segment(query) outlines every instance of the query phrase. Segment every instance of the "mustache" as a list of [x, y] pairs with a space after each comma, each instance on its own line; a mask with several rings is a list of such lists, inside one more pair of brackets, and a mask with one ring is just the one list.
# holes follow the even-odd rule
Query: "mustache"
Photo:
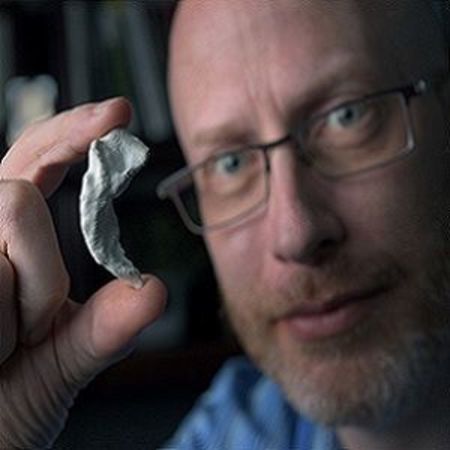
[[[278, 283], [276, 289], [259, 291], [253, 286], [246, 287], [246, 292], [240, 292], [239, 297], [245, 299], [256, 302], [264, 302], [265, 313], [276, 319], [286, 315], [297, 309], [307, 305], [322, 304], [337, 298], [357, 294], [362, 294], [380, 290], [387, 290], [393, 287], [407, 276], [394, 259], [386, 255], [376, 258], [364, 257], [364, 259], [352, 257], [343, 253], [333, 261], [321, 266], [304, 268], [299, 266], [291, 270], [291, 273]], [[222, 292], [222, 298], [234, 294]]]

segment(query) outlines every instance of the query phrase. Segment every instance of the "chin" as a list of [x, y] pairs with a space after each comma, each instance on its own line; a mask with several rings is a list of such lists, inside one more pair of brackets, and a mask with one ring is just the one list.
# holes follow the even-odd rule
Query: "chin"
[[298, 351], [284, 352], [279, 348], [261, 357], [261, 353], [254, 354], [256, 362], [266, 374], [278, 382], [293, 408], [310, 419], [329, 427], [341, 427], [350, 426], [384, 430], [391, 428], [427, 406], [433, 398], [440, 398], [444, 389], [449, 389], [449, 382], [443, 374], [450, 374], [450, 357], [448, 349], [450, 344], [450, 330], [428, 335], [405, 337], [396, 341], [395, 345], [386, 340], [365, 341], [364, 350], [359, 351], [354, 347], [348, 353], [342, 347], [332, 353], [330, 347], [323, 352], [316, 351], [304, 352]]
[[425, 270], [404, 270], [395, 287], [364, 320], [343, 333], [311, 342], [305, 342], [272, 320], [279, 305], [287, 305], [287, 300], [278, 293], [263, 292], [261, 287], [249, 292], [241, 292], [228, 286], [224, 296], [227, 315], [242, 345], [258, 367], [280, 385], [286, 397], [295, 410], [315, 421], [331, 427], [353, 426], [384, 430], [394, 427], [441, 399], [443, 392], [450, 392], [450, 280], [450, 264], [448, 260], [448, 244], [442, 253], [436, 251], [419, 266]]

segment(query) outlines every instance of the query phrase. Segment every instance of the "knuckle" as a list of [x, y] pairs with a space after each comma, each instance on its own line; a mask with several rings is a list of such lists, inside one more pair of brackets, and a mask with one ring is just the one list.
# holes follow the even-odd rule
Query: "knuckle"
[[37, 187], [29, 181], [22, 179], [18, 179], [16, 180], [3, 180], [0, 185], [0, 201], [8, 206], [9, 211], [13, 212], [17, 215], [22, 215], [27, 207], [33, 207], [40, 203], [41, 203], [41, 195]]
[[25, 180], [4, 180], [0, 182], [0, 224], [19, 223], [30, 216], [35, 218], [42, 212], [44, 202], [42, 195], [36, 186], [30, 182]]
[[54, 283], [51, 290], [42, 295], [42, 304], [48, 305], [48, 309], [47, 314], [53, 315], [66, 300], [68, 297], [70, 286], [69, 278], [67, 273], [63, 272]]
[[36, 120], [26, 125], [19, 135], [14, 144], [14, 147], [23, 143], [31, 143], [36, 136], [42, 137], [48, 130], [52, 131], [51, 135], [54, 136], [49, 138], [51, 140], [55, 138], [55, 133], [58, 134], [64, 135], [64, 130], [68, 127], [70, 128], [72, 122], [81, 119], [79, 118], [87, 117], [92, 114], [95, 104], [91, 103], [86, 103], [71, 109], [66, 110], [52, 116]]
[[42, 126], [50, 120], [52, 120], [48, 118], [44, 119], [39, 119], [27, 124], [20, 134], [17, 140], [18, 141], [26, 139], [28, 139], [33, 136], [36, 132], [38, 130], [42, 128]]

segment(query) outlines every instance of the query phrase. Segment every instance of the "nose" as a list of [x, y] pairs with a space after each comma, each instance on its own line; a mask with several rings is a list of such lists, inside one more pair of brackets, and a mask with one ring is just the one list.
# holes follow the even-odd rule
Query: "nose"
[[268, 210], [268, 217], [273, 255], [279, 260], [286, 262], [294, 262], [304, 264], [318, 264], [337, 250], [339, 246], [345, 239], [345, 229], [342, 221], [333, 207], [332, 183], [322, 179], [309, 167], [305, 166], [296, 155], [296, 149], [292, 151], [273, 152], [271, 156], [271, 178], [270, 183], [271, 189]]

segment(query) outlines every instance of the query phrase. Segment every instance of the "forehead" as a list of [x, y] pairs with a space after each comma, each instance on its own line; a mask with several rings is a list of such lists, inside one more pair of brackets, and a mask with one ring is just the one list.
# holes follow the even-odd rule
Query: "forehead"
[[232, 117], [244, 127], [245, 122], [240, 116], [252, 114], [256, 122], [264, 104], [282, 112], [294, 108], [289, 102], [301, 103], [303, 97], [311, 98], [314, 92], [324, 92], [331, 84], [346, 83], [349, 90], [351, 83], [368, 82], [367, 78], [377, 78], [381, 67], [385, 78], [394, 78], [399, 66], [389, 54], [389, 46], [384, 46], [379, 24], [383, 8], [362, 7], [368, 1], [344, 0], [337, 2], [326, 0], [245, 0], [218, 0], [202, 2], [196, 0], [183, 2], [177, 18], [171, 51], [171, 93], [176, 123], [185, 149], [191, 147], [199, 127], [212, 130]]
[[195, 75], [207, 75], [214, 69], [224, 70], [239, 67], [245, 61], [246, 65], [265, 64], [267, 58], [276, 58], [281, 73], [284, 64], [291, 66], [293, 57], [299, 61], [304, 61], [314, 68], [320, 68], [323, 58], [329, 57], [338, 50], [349, 50], [364, 46], [371, 38], [372, 34], [360, 9], [350, 0], [342, 0], [335, 2], [324, 0], [279, 0], [275, 1], [263, 0], [216, 0], [212, 2], [188, 1], [183, 2], [173, 35], [171, 54], [176, 60], [177, 72], [184, 70], [197, 70], [201, 67], [207, 71]]

